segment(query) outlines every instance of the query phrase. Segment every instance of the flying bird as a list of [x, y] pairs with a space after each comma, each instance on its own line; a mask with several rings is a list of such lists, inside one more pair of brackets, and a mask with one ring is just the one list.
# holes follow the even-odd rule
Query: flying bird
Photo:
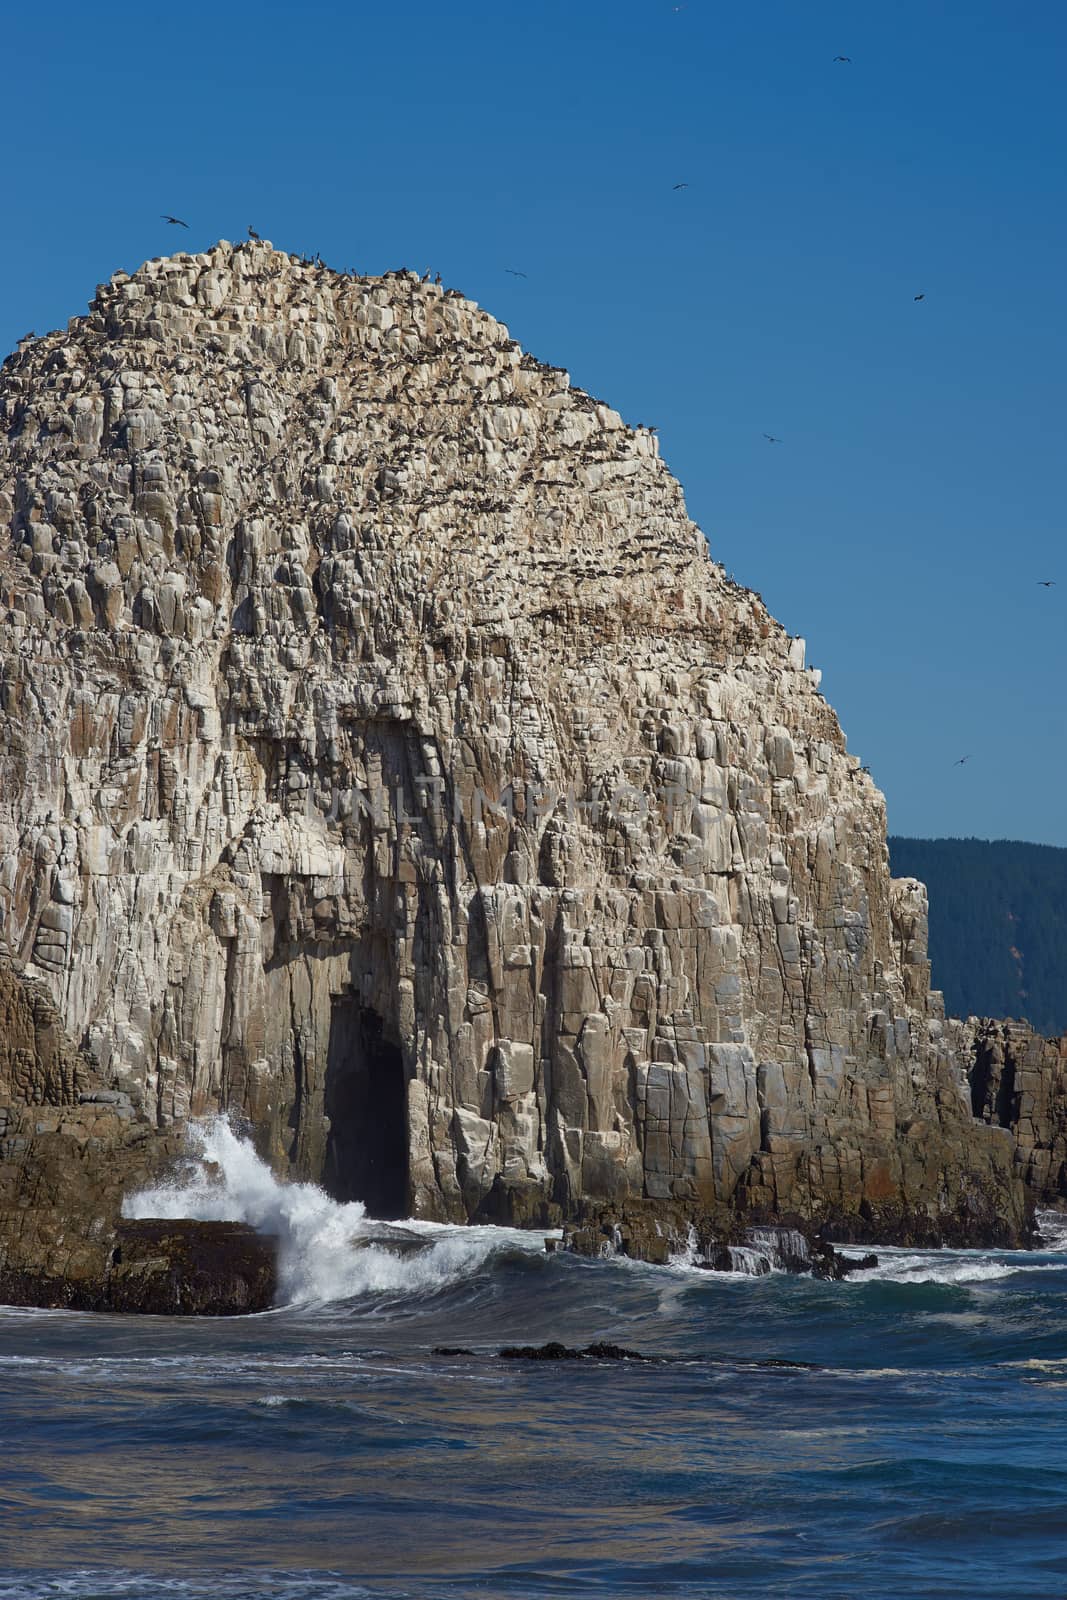
[[526, 278], [529, 276], [524, 272], [514, 269], [505, 269], [505, 272], [510, 275], [517, 276], [522, 278]]
[[248, 237], [252, 240], [258, 241], [262, 238], [250, 224], [247, 229]]
[[188, 223], [172, 215], [161, 214], [161, 219], [171, 225], [181, 226], [188, 229]]
[[851, 64], [851, 58], [841, 55], [839, 55], [833, 58], [833, 63], [840, 63]]
[[913, 297], [916, 302], [922, 301], [926, 298], [924, 293], [919, 293]]
[[1038, 586], [1050, 587], [1055, 586], [1056, 580], [1038, 580]]
[[967, 755], [954, 763], [954, 765], [962, 765], [971, 759], [971, 755]]
[[768, 442], [772, 443], [783, 442], [783, 440], [779, 437], [764, 433], [763, 436]]
[[688, 188], [689, 184], [686, 182], [681, 182], [672, 186], [674, 190], [683, 190]]

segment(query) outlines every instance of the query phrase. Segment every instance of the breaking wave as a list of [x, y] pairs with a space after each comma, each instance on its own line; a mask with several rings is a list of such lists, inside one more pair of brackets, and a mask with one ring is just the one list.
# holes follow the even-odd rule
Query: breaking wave
[[432, 1291], [471, 1276], [496, 1257], [543, 1253], [545, 1234], [485, 1226], [457, 1226], [418, 1221], [390, 1224], [369, 1219], [361, 1202], [338, 1203], [312, 1184], [280, 1181], [256, 1153], [250, 1141], [236, 1134], [223, 1115], [189, 1125], [189, 1154], [182, 1169], [173, 1178], [124, 1198], [124, 1217], [243, 1222], [278, 1240], [279, 1299], [284, 1304], [331, 1302], [374, 1293], [414, 1294]]
[[[912, 1253], [904, 1250], [877, 1247], [878, 1265], [848, 1277], [845, 1282], [854, 1287], [873, 1282], [881, 1282], [908, 1285], [936, 1284], [948, 1286], [970, 1286], [1010, 1278], [1020, 1274], [1048, 1272], [1061, 1273], [1067, 1271], [1067, 1263], [1049, 1263], [1035, 1261], [1031, 1253], [1022, 1251], [998, 1258], [979, 1253], [952, 1252], [945, 1250]], [[841, 1254], [855, 1258], [865, 1253], [837, 1246]]]

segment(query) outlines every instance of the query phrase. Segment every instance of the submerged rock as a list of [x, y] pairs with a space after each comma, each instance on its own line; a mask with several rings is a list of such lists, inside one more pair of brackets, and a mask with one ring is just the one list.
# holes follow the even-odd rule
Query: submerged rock
[[594, 1343], [581, 1348], [569, 1347], [557, 1341], [551, 1341], [540, 1346], [515, 1346], [502, 1348], [498, 1353], [499, 1359], [538, 1361], [585, 1360], [647, 1361], [657, 1359], [624, 1348], [609, 1342]]

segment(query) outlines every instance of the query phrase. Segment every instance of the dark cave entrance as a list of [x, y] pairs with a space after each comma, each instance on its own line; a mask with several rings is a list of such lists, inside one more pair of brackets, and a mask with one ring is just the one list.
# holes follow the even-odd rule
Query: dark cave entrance
[[333, 1001], [323, 1109], [330, 1121], [322, 1182], [328, 1193], [339, 1201], [362, 1200], [369, 1216], [383, 1220], [406, 1217], [409, 1207], [409, 1176], [406, 1077], [400, 1048], [384, 1039], [382, 1019], [353, 996], [342, 996]]

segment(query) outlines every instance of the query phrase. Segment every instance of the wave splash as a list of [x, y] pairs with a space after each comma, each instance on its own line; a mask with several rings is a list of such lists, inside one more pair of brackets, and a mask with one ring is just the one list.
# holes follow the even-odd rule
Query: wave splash
[[188, 1125], [189, 1154], [183, 1169], [171, 1179], [126, 1197], [121, 1208], [125, 1217], [243, 1222], [278, 1239], [279, 1298], [285, 1304], [330, 1302], [374, 1293], [419, 1294], [465, 1279], [502, 1254], [544, 1253], [544, 1234], [484, 1226], [457, 1226], [418, 1221], [389, 1224], [368, 1219], [362, 1202], [337, 1203], [312, 1183], [289, 1183], [278, 1179], [258, 1156], [249, 1140], [236, 1134], [224, 1116], [215, 1116]]

